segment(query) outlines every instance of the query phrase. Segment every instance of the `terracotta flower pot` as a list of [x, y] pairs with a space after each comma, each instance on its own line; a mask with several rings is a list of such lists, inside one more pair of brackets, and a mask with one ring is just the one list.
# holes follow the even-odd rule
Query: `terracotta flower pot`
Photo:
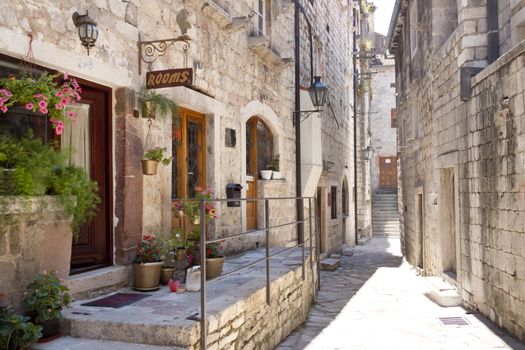
[[154, 119], [156, 114], [156, 109], [157, 105], [154, 102], [146, 100], [141, 101], [142, 116], [143, 118]]
[[172, 278], [173, 274], [174, 274], [175, 268], [171, 267], [162, 267], [161, 271], [160, 282], [163, 286], [164, 285], [168, 284], [169, 279]]
[[161, 287], [159, 284], [161, 272], [162, 262], [151, 262], [153, 263], [133, 264], [133, 272], [134, 284], [133, 289], [141, 291], [146, 291], [155, 290]]
[[213, 279], [219, 277], [222, 273], [224, 262], [224, 257], [220, 257], [218, 258], [206, 258], [206, 279], [208, 280]]
[[42, 338], [38, 341], [41, 342], [46, 342], [54, 339], [58, 336], [59, 336], [60, 327], [60, 323], [59, 319], [55, 318], [47, 320], [44, 321], [36, 322], [34, 322], [38, 325], [42, 326]]
[[157, 171], [157, 167], [158, 163], [156, 160], [142, 160], [142, 164], [143, 174], [146, 175], [156, 175]]

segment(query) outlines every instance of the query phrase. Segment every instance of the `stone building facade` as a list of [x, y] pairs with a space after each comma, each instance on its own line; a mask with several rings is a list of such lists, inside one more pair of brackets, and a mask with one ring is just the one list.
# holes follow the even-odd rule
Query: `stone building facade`
[[[102, 290], [110, 285], [124, 284], [128, 276], [125, 269], [116, 267], [128, 265], [135, 254], [136, 242], [146, 233], [168, 234], [173, 226], [172, 198], [191, 196], [190, 184], [213, 188], [216, 198], [226, 198], [227, 184], [241, 184], [243, 197], [295, 197], [295, 135], [293, 122], [294, 94], [293, 4], [288, 1], [167, 0], [147, 1], [87, 0], [74, 3], [66, 0], [37, 4], [31, 1], [6, 1], [0, 14], [0, 60], [3, 66], [16, 67], [32, 50], [33, 63], [44, 70], [66, 72], [80, 80], [87, 90], [103, 95], [103, 114], [93, 115], [98, 124], [89, 131], [94, 132], [105, 126], [104, 150], [108, 160], [104, 164], [106, 198], [104, 231], [100, 237], [105, 243], [101, 260], [83, 260], [83, 266], [106, 268], [107, 278], [95, 287]], [[343, 243], [351, 245], [355, 242], [354, 224], [344, 217], [356, 209], [350, 193], [353, 187], [353, 139], [351, 102], [352, 86], [353, 4], [347, 1], [331, 0], [324, 2], [303, 1], [305, 12], [312, 24], [314, 74], [319, 74], [330, 88], [328, 103], [321, 115], [314, 114], [301, 123], [303, 196], [319, 196], [311, 203], [321, 215], [321, 250], [328, 253], [339, 252]], [[159, 89], [179, 105], [178, 120], [158, 117], [150, 123], [142, 118], [137, 95], [144, 86], [146, 72], [181, 67], [194, 68], [193, 86]], [[213, 223], [211, 235], [218, 238], [253, 230], [249, 236], [225, 244], [225, 250], [230, 253], [253, 249], [264, 242], [264, 203], [248, 209], [247, 203], [233, 208], [217, 203], [218, 219]], [[81, 45], [72, 18], [73, 12], [88, 13], [98, 24], [99, 37], [89, 56]], [[143, 176], [140, 157], [150, 147], [163, 147], [175, 158], [170, 166], [160, 166], [156, 176]], [[307, 24], [301, 20], [301, 38], [302, 110], [313, 110], [307, 90], [310, 83], [310, 64]], [[174, 38], [188, 38], [188, 47], [176, 42], [154, 60], [145, 56], [139, 73], [138, 42]], [[277, 200], [270, 203], [270, 224], [276, 225], [295, 220], [295, 200]], [[259, 180], [259, 172], [267, 159], [254, 157], [253, 150], [271, 157], [279, 154], [283, 180]], [[271, 246], [290, 246], [297, 242], [297, 233], [294, 226], [272, 231]], [[80, 273], [72, 283], [89, 289], [90, 283], [79, 282]], [[192, 157], [193, 168], [184, 160]], [[179, 150], [183, 143], [190, 151]], [[98, 244], [89, 241], [90, 249]]]
[[396, 73], [398, 140], [401, 180], [399, 186], [401, 233], [404, 254], [410, 263], [419, 267], [427, 274], [441, 276], [457, 286], [465, 305], [477, 310], [521, 339], [525, 339], [525, 253], [523, 249], [525, 245], [525, 194], [524, 129], [524, 60], [525, 56], [524, 27], [525, 1], [433, 1], [397, 0], [387, 45], [396, 58]]

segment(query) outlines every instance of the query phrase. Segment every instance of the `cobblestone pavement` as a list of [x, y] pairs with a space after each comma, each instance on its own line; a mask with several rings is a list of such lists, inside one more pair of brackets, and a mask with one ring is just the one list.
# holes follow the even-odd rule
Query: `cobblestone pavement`
[[[364, 246], [359, 246], [352, 257], [342, 257], [341, 266], [334, 272], [322, 272], [321, 278], [322, 286], [308, 318], [302, 327], [294, 332], [277, 347], [278, 350], [316, 349], [389, 350], [456, 350], [513, 349], [524, 350], [525, 346], [521, 344], [480, 316], [468, 313], [465, 309], [458, 307], [442, 308], [423, 295], [428, 289], [428, 283], [400, 257], [399, 239], [377, 237]], [[445, 326], [439, 321], [443, 317], [464, 317], [470, 324], [463, 326]]]

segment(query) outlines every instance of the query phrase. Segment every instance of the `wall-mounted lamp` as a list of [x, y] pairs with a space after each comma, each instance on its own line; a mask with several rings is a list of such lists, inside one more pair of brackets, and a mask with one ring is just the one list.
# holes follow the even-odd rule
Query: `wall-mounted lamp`
[[314, 76], [313, 81], [308, 90], [313, 105], [316, 109], [315, 110], [301, 111], [294, 111], [294, 123], [297, 117], [299, 117], [299, 121], [302, 121], [308, 118], [311, 114], [316, 113], [322, 112], [322, 109], [326, 103], [328, 88], [321, 80], [321, 76]]
[[367, 146], [367, 148], [362, 150], [363, 154], [363, 156], [364, 160], [370, 160], [371, 158], [372, 150], [370, 146]]
[[72, 18], [75, 25], [78, 29], [78, 34], [82, 44], [87, 50], [88, 57], [91, 48], [94, 47], [96, 41], [98, 37], [98, 31], [97, 24], [89, 15], [87, 11], [85, 15], [80, 15], [77, 11], [73, 14]]

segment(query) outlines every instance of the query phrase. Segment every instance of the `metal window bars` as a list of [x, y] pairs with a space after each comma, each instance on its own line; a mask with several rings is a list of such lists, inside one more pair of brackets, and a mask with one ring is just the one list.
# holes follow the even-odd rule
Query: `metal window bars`
[[[211, 199], [173, 198], [173, 201], [192, 201], [199, 202], [200, 238], [200, 252], [201, 260], [200, 271], [201, 275], [200, 298], [201, 308], [199, 322], [200, 320], [200, 349], [206, 350], [207, 346], [206, 342], [207, 336], [206, 313], [206, 286], [233, 275], [256, 265], [265, 262], [266, 277], [266, 300], [268, 305], [271, 305], [270, 286], [270, 259], [295, 249], [301, 246], [301, 253], [302, 277], [304, 281], [306, 276], [305, 255], [305, 250], [307, 243], [309, 248], [309, 257], [310, 269], [313, 274], [314, 264], [314, 245], [315, 247], [315, 255], [316, 275], [311, 276], [313, 281], [312, 286], [315, 286], [314, 293], [320, 289], [320, 267], [319, 254], [320, 256], [319, 218], [316, 207], [312, 207], [312, 203], [317, 203], [316, 197], [272, 197], [270, 198], [243, 198], [221, 199]], [[257, 231], [265, 231], [265, 257], [252, 262], [239, 268], [224, 274], [210, 281], [206, 281], [206, 247], [208, 244], [221, 242], [241, 237]], [[215, 203], [240, 202], [264, 202], [264, 220], [265, 224], [264, 228], [247, 231], [225, 237], [207, 240], [206, 237], [206, 203]], [[309, 225], [309, 234], [308, 238], [302, 242], [272, 254], [270, 254], [270, 230], [296, 225], [295, 226], [306, 223], [307, 221]], [[270, 201], [281, 201], [288, 200], [293, 201], [304, 209], [304, 200], [308, 201], [308, 218], [301, 220], [297, 220], [270, 226]]]

